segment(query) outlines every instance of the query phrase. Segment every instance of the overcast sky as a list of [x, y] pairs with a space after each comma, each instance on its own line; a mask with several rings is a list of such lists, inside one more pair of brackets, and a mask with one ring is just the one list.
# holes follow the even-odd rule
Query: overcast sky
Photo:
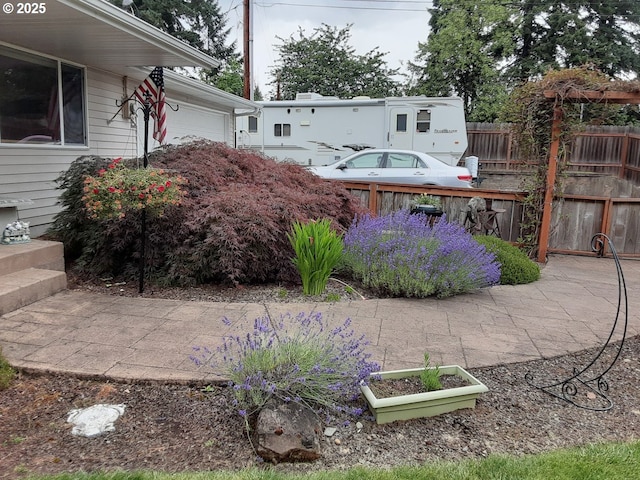
[[[324, 23], [333, 27], [343, 28], [348, 24], [352, 24], [350, 45], [355, 48], [356, 54], [363, 55], [376, 47], [383, 53], [388, 52], [384, 57], [390, 68], [399, 68], [409, 60], [413, 60], [417, 50], [418, 42], [427, 40], [429, 15], [427, 11], [432, 5], [432, 1], [409, 0], [405, 1], [364, 0], [251, 0], [253, 8], [253, 66], [254, 82], [259, 85], [262, 92], [266, 97], [274, 88], [267, 84], [272, 80], [269, 74], [270, 67], [274, 65], [278, 57], [274, 45], [282, 44], [275, 37], [288, 38], [297, 32], [299, 27], [303, 28], [306, 36], [310, 36], [315, 28], [319, 27]], [[243, 54], [243, 0], [218, 0], [222, 12], [226, 14], [227, 26], [231, 28], [230, 40], [236, 39], [238, 51]]]

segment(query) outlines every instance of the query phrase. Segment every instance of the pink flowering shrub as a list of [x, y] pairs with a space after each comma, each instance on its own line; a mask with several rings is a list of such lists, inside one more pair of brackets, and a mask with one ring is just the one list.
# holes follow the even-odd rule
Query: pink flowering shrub
[[95, 219], [124, 218], [129, 211], [146, 209], [148, 214], [162, 216], [166, 207], [180, 204], [184, 193], [181, 187], [187, 182], [181, 175], [171, 176], [162, 169], [150, 168], [129, 168], [123, 163], [121, 157], [112, 161], [106, 169], [100, 169], [96, 176], [87, 176], [84, 180], [84, 195], [82, 199], [91, 218]]

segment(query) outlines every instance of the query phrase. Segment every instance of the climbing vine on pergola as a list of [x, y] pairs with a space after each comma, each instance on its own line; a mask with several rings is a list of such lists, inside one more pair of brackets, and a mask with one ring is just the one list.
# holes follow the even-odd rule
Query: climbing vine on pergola
[[549, 72], [541, 81], [527, 83], [513, 91], [505, 116], [510, 124], [526, 169], [535, 169], [529, 183], [523, 187], [528, 193], [524, 200], [524, 213], [520, 241], [530, 250], [530, 254], [540, 262], [545, 262], [548, 248], [553, 200], [562, 196], [562, 181], [566, 167], [569, 150], [574, 134], [583, 127], [581, 104], [590, 104], [591, 123], [605, 123], [614, 110], [612, 104], [640, 104], [640, 82], [614, 80], [600, 72], [588, 67]]

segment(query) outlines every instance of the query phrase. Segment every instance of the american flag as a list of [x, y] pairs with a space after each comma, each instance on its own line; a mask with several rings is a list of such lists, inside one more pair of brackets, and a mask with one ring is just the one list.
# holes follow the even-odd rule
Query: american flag
[[140, 102], [144, 104], [147, 92], [149, 95], [149, 101], [152, 107], [151, 115], [154, 117], [154, 129], [153, 138], [162, 144], [166, 136], [166, 113], [165, 94], [163, 74], [163, 67], [156, 67], [150, 74], [138, 87], [135, 91], [135, 95]]

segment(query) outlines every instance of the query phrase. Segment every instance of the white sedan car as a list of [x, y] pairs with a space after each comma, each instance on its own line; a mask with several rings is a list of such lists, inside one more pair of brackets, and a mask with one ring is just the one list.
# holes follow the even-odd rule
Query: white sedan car
[[466, 167], [457, 167], [451, 166], [427, 154], [415, 151], [386, 149], [368, 149], [351, 155], [327, 166], [313, 167], [307, 168], [313, 173], [323, 178], [350, 181], [373, 181], [383, 183], [388, 183], [412, 185], [430, 185], [471, 188], [472, 176]]

